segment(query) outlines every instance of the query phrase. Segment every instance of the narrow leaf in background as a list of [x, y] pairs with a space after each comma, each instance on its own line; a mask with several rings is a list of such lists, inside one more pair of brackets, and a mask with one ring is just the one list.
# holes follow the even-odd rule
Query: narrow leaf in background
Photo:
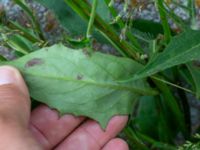
[[56, 1], [58, 0], [34, 0], [40, 3], [48, 8], [55, 13], [56, 16], [62, 25], [64, 27], [73, 35], [83, 35], [86, 31], [87, 27], [87, 23], [83, 20], [75, 13], [72, 11], [70, 7], [66, 5], [66, 3], [62, 0]]
[[172, 40], [166, 48], [166, 49], [151, 60], [150, 61], [145, 68], [134, 75], [133, 79], [137, 79], [146, 77], [152, 75], [156, 73], [164, 70], [171, 67], [189, 62], [193, 60], [198, 60], [200, 57], [200, 31], [187, 30], [187, 31], [173, 38]]
[[[71, 34], [75, 36], [85, 35], [87, 28], [87, 22], [84, 20], [73, 11], [72, 10], [64, 1], [65, 0], [56, 1], [58, 0], [35, 0], [43, 5], [53, 11], [63, 27], [69, 31], [70, 33]], [[100, 2], [99, 1], [97, 8], [97, 13], [101, 16], [102, 16], [105, 21], [108, 21], [110, 18], [109, 12], [106, 5], [104, 1]], [[91, 4], [93, 0], [90, 0], [90, 2]], [[98, 36], [100, 36], [99, 33]], [[102, 37], [101, 38], [102, 40]]]

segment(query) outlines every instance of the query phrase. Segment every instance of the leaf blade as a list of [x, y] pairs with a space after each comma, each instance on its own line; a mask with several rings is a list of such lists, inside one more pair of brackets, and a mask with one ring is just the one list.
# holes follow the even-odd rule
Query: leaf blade
[[115, 115], [119, 114], [123, 115], [131, 113], [133, 104], [140, 94], [156, 94], [148, 85], [144, 80], [137, 81], [126, 83], [117, 83], [118, 80], [129, 78], [143, 66], [130, 59], [126, 58], [120, 58], [113, 56], [97, 53], [89, 55], [83, 50], [74, 50], [67, 48], [62, 45], [56, 45], [51, 47], [42, 49], [33, 53], [27, 55], [17, 60], [7, 63], [18, 68], [22, 72], [29, 87], [31, 97], [56, 109], [62, 114], [71, 113], [75, 115], [83, 115], [89, 117], [98, 121], [104, 129], [105, 128], [110, 118]]
[[145, 68], [134, 75], [133, 79], [137, 79], [146, 77], [174, 66], [182, 64], [189, 62], [193, 60], [196, 60], [200, 58], [200, 50], [199, 52], [200, 46], [200, 41], [199, 37], [200, 35], [200, 31], [187, 30], [187, 31], [181, 34], [176, 37], [174, 37], [167, 47], [163, 52], [159, 54], [149, 62]]

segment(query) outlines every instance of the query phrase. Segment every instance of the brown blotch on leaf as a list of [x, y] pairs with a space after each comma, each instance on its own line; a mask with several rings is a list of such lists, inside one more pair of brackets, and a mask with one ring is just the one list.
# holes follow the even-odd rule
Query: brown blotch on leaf
[[34, 66], [43, 64], [45, 62], [40, 58], [34, 58], [30, 60], [25, 64], [25, 68], [29, 68]]
[[77, 80], [82, 80], [84, 76], [79, 74], [78, 76], [77, 74], [77, 78], [76, 76]]

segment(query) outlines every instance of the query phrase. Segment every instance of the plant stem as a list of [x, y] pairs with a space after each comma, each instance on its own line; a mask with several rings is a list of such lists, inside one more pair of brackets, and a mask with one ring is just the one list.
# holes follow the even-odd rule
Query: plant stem
[[141, 133], [136, 131], [136, 135], [143, 140], [151, 144], [152, 144], [153, 148], [156, 148], [164, 150], [177, 150], [177, 148], [171, 145], [161, 142], [159, 142], [150, 137], [147, 136]]
[[155, 76], [151, 76], [151, 78], [164, 83], [177, 88], [190, 93], [192, 94], [196, 94], [194, 92], [190, 90], [175, 84], [167, 81], [163, 79], [161, 79]]
[[170, 26], [169, 26], [167, 17], [165, 9], [163, 0], [156, 0], [155, 3], [156, 1], [156, 5], [160, 15], [160, 17], [164, 31], [165, 40], [168, 44], [170, 42], [171, 36]]
[[92, 30], [95, 17], [96, 13], [96, 11], [98, 0], [93, 0], [92, 8], [90, 16], [90, 19], [88, 25], [86, 36], [89, 40], [90, 39], [92, 35]]
[[198, 29], [196, 21], [196, 15], [195, 2], [194, 0], [188, 0], [188, 4], [190, 17], [191, 21], [190, 20], [192, 29], [196, 29], [194, 30]]
[[138, 149], [145, 150], [149, 150], [149, 149], [137, 136], [134, 132], [133, 129], [129, 128], [131, 127], [126, 127], [124, 130], [124, 132], [126, 136], [131, 142], [132, 143], [134, 143], [134, 147], [137, 147]]
[[188, 0], [188, 5], [190, 17], [191, 19], [195, 18], [195, 13], [196, 15], [195, 10], [195, 1], [193, 0]]
[[[94, 20], [94, 26], [98, 29], [100, 33], [108, 39], [111, 43], [122, 55], [122, 56], [131, 57], [138, 61], [141, 61], [139, 55], [140, 51], [139, 51], [132, 45], [126, 41], [124, 40], [120, 40], [119, 36], [116, 32], [113, 27], [112, 27], [108, 24], [97, 14]], [[90, 12], [91, 8], [87, 1], [83, 0], [65, 0], [66, 3], [83, 18], [87, 20], [89, 20], [90, 16]], [[75, 8], [77, 9], [74, 9]]]
[[[69, 0], [65, 0], [65, 4], [66, 3], [79, 15], [81, 15], [79, 16], [86, 20], [89, 20], [89, 16], [85, 10], [84, 9], [90, 9], [88, 7], [86, 8], [81, 9], [83, 8], [78, 7], [80, 6], [76, 4], [76, 1]], [[124, 52], [116, 47], [115, 44], [116, 43], [114, 43], [106, 37], [109, 41], [110, 43], [111, 41], [111, 44], [115, 46], [120, 54], [125, 57], [128, 57], [128, 55]], [[102, 33], [101, 31], [100, 33]], [[96, 15], [97, 17], [97, 14]]]
[[[138, 48], [136, 49], [142, 53], [143, 53], [143, 50], [138, 42], [136, 38], [130, 31], [126, 31], [126, 35], [130, 41], [135, 47], [136, 48]], [[114, 7], [112, 6], [108, 6], [110, 4], [110, 0], [104, 0], [107, 5], [112, 15], [112, 16], [116, 18], [118, 15], [118, 14]], [[126, 26], [125, 25], [122, 19], [120, 17], [117, 21], [118, 24], [121, 29], [122, 29]]]

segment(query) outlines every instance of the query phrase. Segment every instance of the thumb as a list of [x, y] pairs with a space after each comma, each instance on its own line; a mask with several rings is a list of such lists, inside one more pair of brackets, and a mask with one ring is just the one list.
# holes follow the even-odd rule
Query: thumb
[[27, 127], [28, 125], [29, 118], [30, 114], [30, 101], [29, 97], [28, 90], [23, 79], [18, 70], [12, 67], [8, 66], [2, 66], [4, 67], [0, 67], [0, 124], [9, 125], [13, 125], [11, 124]]

